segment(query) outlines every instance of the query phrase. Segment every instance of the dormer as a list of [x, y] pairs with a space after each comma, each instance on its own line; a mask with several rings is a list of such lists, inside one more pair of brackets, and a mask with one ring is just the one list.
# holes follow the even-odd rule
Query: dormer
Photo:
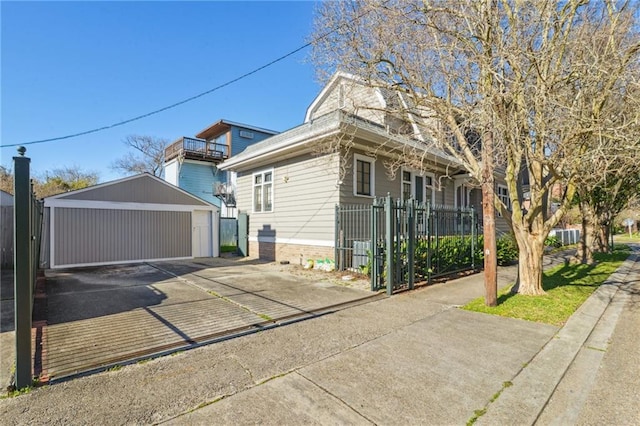
[[337, 72], [331, 78], [306, 111], [305, 122], [310, 122], [319, 117], [337, 110], [341, 110], [348, 114], [352, 114], [384, 128], [391, 134], [399, 134], [423, 140], [423, 136], [418, 128], [416, 120], [409, 112], [409, 107], [400, 92], [370, 86], [362, 78], [343, 72]]

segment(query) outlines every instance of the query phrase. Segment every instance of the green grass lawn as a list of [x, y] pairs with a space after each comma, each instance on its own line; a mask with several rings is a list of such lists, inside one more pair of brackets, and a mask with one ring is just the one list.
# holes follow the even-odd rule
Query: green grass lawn
[[543, 277], [543, 287], [547, 294], [543, 296], [532, 296], [514, 295], [510, 293], [510, 286], [498, 293], [498, 307], [487, 307], [484, 303], [484, 297], [477, 298], [462, 308], [467, 310], [544, 323], [560, 326], [564, 324], [582, 303], [622, 264], [629, 254], [629, 248], [625, 245], [616, 245], [612, 254], [598, 254], [594, 256], [598, 263], [594, 265], [583, 265], [577, 264], [561, 265], [544, 272]]
[[614, 235], [614, 240], [615, 242], [624, 243], [640, 243], [640, 234], [636, 233], [632, 234], [630, 237], [628, 233], [624, 233], [622, 234], [618, 234]]
[[235, 245], [221, 245], [220, 251], [223, 253], [231, 253], [237, 251], [237, 246]]

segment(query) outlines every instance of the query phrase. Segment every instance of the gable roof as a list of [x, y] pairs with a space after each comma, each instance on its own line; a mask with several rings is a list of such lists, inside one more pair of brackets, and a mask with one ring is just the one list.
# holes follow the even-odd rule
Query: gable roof
[[244, 124], [231, 121], [223, 119], [221, 119], [196, 134], [196, 138], [205, 139], [213, 138], [226, 132], [232, 127], [237, 127], [245, 129], [273, 135], [278, 134], [279, 132]]
[[136, 203], [193, 206], [201, 206], [208, 209], [215, 206], [159, 178], [148, 173], [144, 173], [127, 177], [77, 190], [59, 194], [44, 198], [45, 206], [54, 205], [58, 200], [97, 201], [116, 203]]

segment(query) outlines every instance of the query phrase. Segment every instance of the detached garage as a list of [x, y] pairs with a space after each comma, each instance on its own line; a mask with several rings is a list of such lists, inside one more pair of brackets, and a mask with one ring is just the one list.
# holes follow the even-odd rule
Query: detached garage
[[141, 262], [154, 260], [185, 259], [197, 257], [219, 257], [219, 208], [159, 178], [146, 173], [78, 190], [45, 198], [45, 227], [46, 235], [43, 241], [44, 267], [59, 268]]

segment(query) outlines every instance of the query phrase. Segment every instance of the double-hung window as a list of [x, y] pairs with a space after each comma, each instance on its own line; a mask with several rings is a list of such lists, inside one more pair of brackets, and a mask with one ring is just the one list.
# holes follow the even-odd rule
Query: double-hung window
[[[497, 185], [497, 193], [498, 197], [502, 202], [506, 206], [507, 210], [511, 210], [511, 201], [509, 195], [508, 188], [505, 186], [501, 185]], [[501, 215], [500, 211], [499, 210], [498, 213], [500, 217]]]
[[406, 171], [402, 171], [402, 200], [405, 201], [409, 200], [412, 196], [413, 195], [412, 186], [412, 175], [410, 172]]
[[375, 164], [373, 159], [358, 154], [354, 154], [354, 194], [358, 196], [375, 196], [374, 181], [375, 183]]
[[273, 170], [253, 174], [253, 212], [269, 212], [273, 211]]

